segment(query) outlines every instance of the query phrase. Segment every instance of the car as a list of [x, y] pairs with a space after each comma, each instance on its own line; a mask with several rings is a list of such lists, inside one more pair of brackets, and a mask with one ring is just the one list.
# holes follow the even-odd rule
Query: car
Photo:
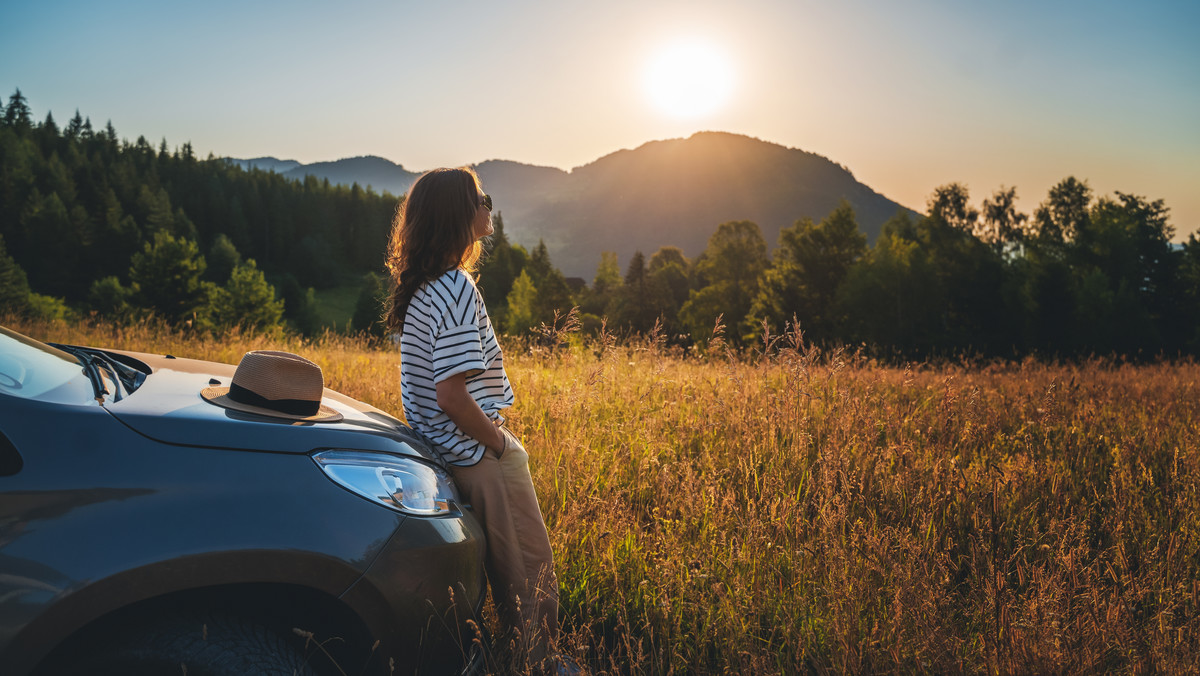
[[[474, 673], [484, 664], [480, 614], [486, 592], [483, 531], [456, 491], [440, 455], [401, 421], [374, 407], [325, 388], [314, 363], [286, 353], [248, 352], [236, 366], [166, 355], [40, 342], [0, 326], [0, 671], [4, 674], [331, 674]], [[307, 383], [304, 396], [263, 396], [262, 388]], [[251, 355], [268, 363], [252, 382]]]

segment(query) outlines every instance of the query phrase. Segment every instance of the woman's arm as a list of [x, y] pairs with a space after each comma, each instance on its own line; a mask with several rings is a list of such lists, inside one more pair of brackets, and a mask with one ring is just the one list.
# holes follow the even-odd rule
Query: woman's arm
[[436, 396], [438, 405], [450, 418], [461, 431], [498, 453], [503, 452], [505, 441], [503, 434], [499, 428], [484, 412], [467, 390], [465, 373], [458, 373], [436, 383]]

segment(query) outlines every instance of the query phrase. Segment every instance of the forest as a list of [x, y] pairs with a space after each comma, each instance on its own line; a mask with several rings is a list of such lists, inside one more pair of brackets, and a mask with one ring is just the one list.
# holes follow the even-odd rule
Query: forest
[[[962, 355], [990, 357], [1119, 355], [1139, 359], [1200, 353], [1200, 243], [1194, 234], [1179, 245], [1164, 201], [1132, 194], [1096, 195], [1086, 181], [1068, 176], [1054, 186], [1031, 215], [1016, 210], [1017, 188], [1002, 187], [975, 206], [965, 185], [954, 183], [934, 188], [921, 218], [899, 211], [872, 244], [860, 231], [852, 208], [845, 203], [820, 219], [799, 218], [772, 247], [752, 220], [717, 224], [705, 250], [691, 260], [677, 247], [666, 246], [622, 264], [613, 252], [599, 252], [595, 277], [589, 282], [562, 276], [542, 243], [528, 247], [508, 239], [500, 212], [477, 280], [497, 326], [507, 334], [546, 336], [570, 322], [587, 334], [655, 335], [671, 345], [705, 347], [714, 341], [735, 349], [771, 347], [773, 338], [798, 329], [815, 345], [860, 347], [875, 356], [909, 359]], [[78, 112], [61, 127], [51, 114], [37, 123], [19, 89], [0, 110], [0, 314], [129, 322], [151, 317], [193, 331], [284, 330], [310, 336], [323, 330], [314, 310], [317, 291], [350, 284], [359, 289], [354, 316], [340, 330], [383, 336], [378, 320], [386, 239], [399, 197], [309, 177], [301, 182], [213, 157], [198, 158], [189, 142], [179, 147], [121, 139], [110, 122], [100, 130]]]

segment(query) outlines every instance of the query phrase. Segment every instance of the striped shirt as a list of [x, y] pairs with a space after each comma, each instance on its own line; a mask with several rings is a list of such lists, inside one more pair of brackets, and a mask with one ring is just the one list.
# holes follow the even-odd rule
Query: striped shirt
[[499, 411], [513, 405], [513, 393], [504, 368], [502, 354], [484, 304], [476, 286], [468, 274], [456, 268], [425, 284], [416, 291], [408, 306], [400, 342], [401, 356], [401, 389], [404, 411], [408, 423], [430, 441], [448, 463], [460, 466], [474, 465], [483, 457], [484, 445], [461, 431], [437, 404], [436, 384], [455, 374], [465, 373], [467, 390], [490, 419], [503, 421]]

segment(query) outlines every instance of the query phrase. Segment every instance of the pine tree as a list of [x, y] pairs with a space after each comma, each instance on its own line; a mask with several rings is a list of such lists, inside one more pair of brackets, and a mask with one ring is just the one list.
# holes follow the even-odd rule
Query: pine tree
[[207, 264], [194, 241], [174, 238], [166, 232], [160, 231], [154, 235], [153, 242], [145, 244], [142, 251], [132, 257], [129, 274], [134, 287], [134, 300], [141, 307], [153, 309], [170, 322], [183, 322], [192, 320], [209, 301], [209, 288], [201, 280]]
[[552, 263], [544, 241], [539, 241], [526, 266], [530, 278], [536, 290], [536, 300], [534, 314], [534, 324], [552, 324], [556, 315], [564, 316], [573, 306], [570, 290], [563, 275]]
[[285, 301], [276, 298], [274, 288], [267, 281], [253, 259], [249, 259], [234, 269], [225, 285], [211, 294], [210, 306], [206, 309], [213, 325], [218, 328], [235, 327], [252, 330], [270, 329], [280, 324]]
[[5, 109], [3, 119], [5, 125], [20, 130], [24, 130], [28, 129], [32, 126], [31, 115], [31, 111], [24, 96], [23, 96], [18, 88], [10, 98], [8, 105]]
[[652, 290], [645, 257], [640, 250], [632, 256], [622, 283], [609, 308], [610, 317], [616, 326], [626, 328], [638, 333], [645, 333], [650, 331], [659, 316], [659, 308]]
[[133, 310], [130, 304], [133, 289], [123, 286], [118, 278], [114, 276], [107, 276], [93, 281], [88, 294], [88, 302], [91, 309], [106, 317], [114, 319], [123, 319], [131, 315]]
[[206, 279], [219, 284], [226, 282], [232, 273], [242, 262], [242, 257], [231, 241], [225, 234], [221, 233], [216, 238], [206, 257], [207, 267]]
[[83, 128], [83, 119], [78, 109], [76, 109], [74, 117], [70, 120], [66, 129], [66, 136], [72, 140], [76, 140], [80, 138]]

